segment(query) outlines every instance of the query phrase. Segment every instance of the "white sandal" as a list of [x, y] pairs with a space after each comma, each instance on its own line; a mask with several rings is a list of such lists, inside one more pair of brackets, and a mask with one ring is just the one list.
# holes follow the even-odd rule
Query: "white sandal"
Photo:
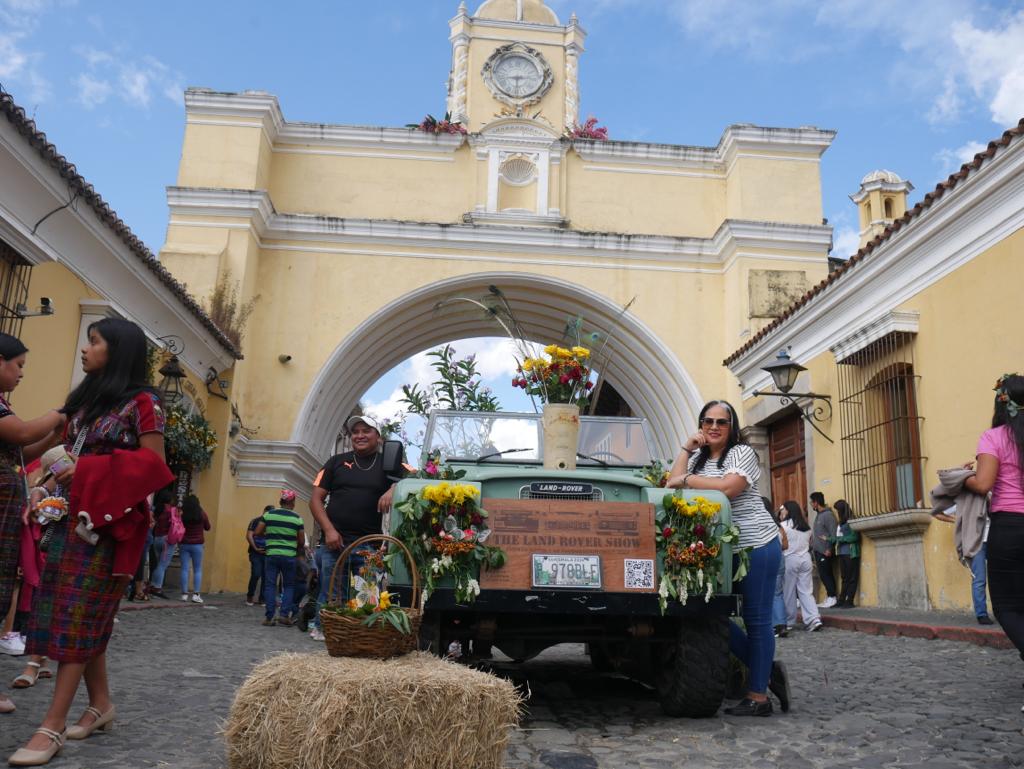
[[22, 689], [34, 686], [37, 681], [40, 677], [47, 678], [52, 675], [49, 670], [43, 668], [43, 663], [32, 661], [28, 661], [25, 665], [35, 669], [33, 676], [28, 673], [23, 673], [15, 678], [11, 683], [11, 687], [17, 689]]
[[44, 727], [40, 727], [34, 732], [46, 735], [51, 741], [50, 747], [44, 750], [32, 750], [25, 748], [19, 748], [8, 760], [9, 764], [15, 766], [37, 766], [46, 764], [61, 751], [64, 744], [65, 734], [48, 729]]

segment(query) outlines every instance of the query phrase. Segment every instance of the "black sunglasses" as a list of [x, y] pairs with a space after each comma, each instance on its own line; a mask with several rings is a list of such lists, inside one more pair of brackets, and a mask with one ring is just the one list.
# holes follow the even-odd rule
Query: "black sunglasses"
[[702, 426], [709, 427], [713, 425], [716, 425], [720, 427], [725, 427], [731, 425], [731, 419], [704, 417], [701, 422]]

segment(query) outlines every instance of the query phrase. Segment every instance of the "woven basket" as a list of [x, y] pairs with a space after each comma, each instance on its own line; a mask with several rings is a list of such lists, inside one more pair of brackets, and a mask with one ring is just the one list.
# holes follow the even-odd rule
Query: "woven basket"
[[[331, 575], [328, 594], [329, 602], [320, 615], [321, 625], [329, 655], [335, 657], [359, 657], [385, 659], [406, 654], [416, 649], [422, 615], [420, 608], [420, 589], [418, 568], [409, 549], [399, 539], [381, 534], [365, 536], [354, 541], [345, 549], [337, 561]], [[335, 582], [339, 568], [347, 562], [350, 552], [365, 542], [386, 541], [398, 545], [405, 555], [413, 581], [411, 608], [400, 607], [409, 619], [411, 632], [405, 635], [386, 622], [379, 621], [370, 627], [363, 624], [364, 617], [351, 617], [331, 612], [329, 608], [339, 608], [336, 602]]]

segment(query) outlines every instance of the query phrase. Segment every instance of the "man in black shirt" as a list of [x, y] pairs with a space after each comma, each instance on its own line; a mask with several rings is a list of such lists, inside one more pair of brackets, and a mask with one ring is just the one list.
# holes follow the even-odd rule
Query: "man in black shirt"
[[[354, 450], [331, 457], [317, 475], [309, 504], [312, 515], [323, 531], [324, 541], [320, 548], [319, 559], [321, 565], [319, 607], [327, 603], [330, 578], [338, 558], [346, 546], [362, 536], [381, 533], [382, 515], [391, 508], [394, 485], [385, 475], [380, 453], [381, 437], [377, 421], [368, 416], [352, 416], [346, 422]], [[338, 576], [336, 591], [344, 597], [348, 594], [348, 569], [357, 572], [362, 560], [351, 556], [350, 564], [341, 566], [343, 573]], [[311, 637], [320, 638], [320, 629], [314, 626], [310, 632]]]

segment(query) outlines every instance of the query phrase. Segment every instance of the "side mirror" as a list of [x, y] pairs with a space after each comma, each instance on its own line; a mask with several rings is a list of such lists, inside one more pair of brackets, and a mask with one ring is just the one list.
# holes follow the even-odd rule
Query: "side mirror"
[[395, 481], [399, 480], [404, 474], [403, 470], [404, 450], [403, 442], [396, 440], [384, 440], [382, 450], [382, 466], [385, 474], [390, 480]]

